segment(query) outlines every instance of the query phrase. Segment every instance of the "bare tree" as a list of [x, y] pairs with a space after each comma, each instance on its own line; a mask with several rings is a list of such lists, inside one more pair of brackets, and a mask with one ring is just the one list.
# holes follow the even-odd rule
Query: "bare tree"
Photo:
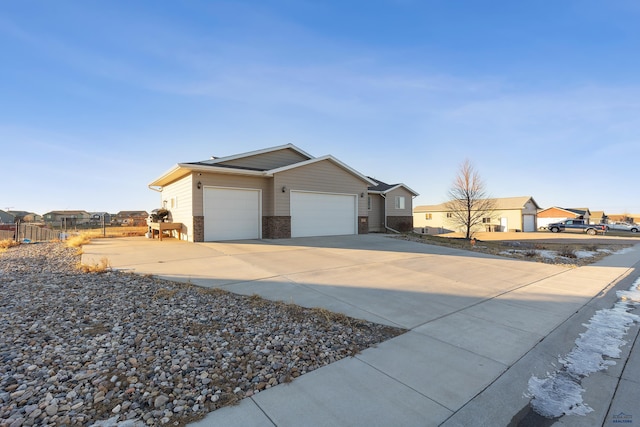
[[452, 223], [465, 231], [467, 240], [471, 238], [475, 229], [482, 225], [486, 218], [492, 219], [496, 216], [494, 212], [496, 206], [495, 199], [489, 198], [486, 192], [485, 185], [469, 160], [465, 160], [460, 167], [452, 187], [448, 193], [450, 200], [444, 204], [446, 205], [448, 220]]

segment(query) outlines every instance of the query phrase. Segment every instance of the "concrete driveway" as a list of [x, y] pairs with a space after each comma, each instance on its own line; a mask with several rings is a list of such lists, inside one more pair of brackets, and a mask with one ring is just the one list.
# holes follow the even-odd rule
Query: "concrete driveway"
[[539, 280], [566, 271], [565, 267], [522, 262], [440, 247], [409, 242], [379, 235], [365, 235], [233, 242], [189, 243], [172, 239], [163, 241], [134, 238], [96, 240], [84, 248], [83, 263], [92, 263], [106, 256], [113, 267], [208, 287], [215, 287], [246, 295], [256, 294], [272, 300], [280, 300], [308, 307], [322, 307], [357, 318], [410, 329]]
[[[243, 400], [240, 405], [215, 411], [196, 426], [397, 425], [439, 425], [445, 422], [475, 425], [484, 416], [491, 425], [506, 425], [516, 411], [526, 406], [526, 377], [508, 383], [523, 390], [502, 397], [497, 409], [485, 404], [468, 414], [463, 409], [534, 348], [540, 341], [597, 298], [603, 298], [611, 287], [634, 272], [633, 267], [640, 259], [640, 250], [612, 256], [592, 266], [573, 268], [522, 261], [400, 240], [381, 235], [350, 236], [212, 243], [189, 243], [173, 240], [162, 241], [134, 238], [96, 240], [84, 248], [83, 263], [91, 264], [106, 256], [113, 267], [248, 295], [254, 294], [310, 307], [322, 307], [354, 317], [409, 329], [407, 333], [365, 351], [356, 357], [343, 360], [300, 377], [290, 384], [276, 387]], [[541, 357], [529, 373], [544, 375], [546, 367]], [[553, 350], [546, 355], [550, 362], [558, 353]]]

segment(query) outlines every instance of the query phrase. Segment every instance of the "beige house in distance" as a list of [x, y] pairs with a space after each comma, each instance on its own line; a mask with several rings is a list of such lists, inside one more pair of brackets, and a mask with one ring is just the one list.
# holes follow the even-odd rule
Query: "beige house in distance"
[[[496, 209], [483, 220], [482, 228], [474, 231], [504, 232], [509, 231], [537, 231], [537, 212], [540, 208], [533, 198], [529, 196], [522, 197], [494, 198]], [[413, 216], [414, 229], [427, 234], [436, 234], [461, 231], [451, 219], [451, 211], [446, 208], [446, 202], [438, 205], [423, 205], [414, 207]]]
[[389, 228], [398, 227], [400, 232], [412, 230], [412, 199], [417, 194], [402, 184], [390, 186], [366, 176], [330, 155], [315, 157], [290, 144], [245, 153], [189, 163], [180, 163], [149, 184], [150, 188], [160, 193], [160, 207], [169, 210], [172, 222], [182, 224], [176, 235], [181, 239], [195, 242], [210, 241], [362, 234], [372, 231], [385, 231], [384, 224]]

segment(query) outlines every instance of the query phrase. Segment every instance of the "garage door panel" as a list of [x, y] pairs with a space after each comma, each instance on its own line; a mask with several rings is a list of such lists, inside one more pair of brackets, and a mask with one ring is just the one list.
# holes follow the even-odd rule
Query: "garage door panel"
[[526, 232], [530, 232], [535, 231], [535, 216], [533, 215], [523, 215], [523, 231]]
[[356, 234], [356, 195], [350, 195], [319, 193], [308, 193], [291, 191], [291, 231], [292, 237]]
[[205, 188], [204, 193], [204, 227], [205, 241], [252, 239], [260, 238], [260, 190], [247, 189]]

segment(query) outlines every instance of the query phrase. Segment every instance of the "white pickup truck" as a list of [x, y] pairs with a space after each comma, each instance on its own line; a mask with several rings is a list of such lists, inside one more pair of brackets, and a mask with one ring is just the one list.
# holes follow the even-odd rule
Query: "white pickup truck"
[[635, 233], [639, 231], [640, 230], [640, 226], [636, 224], [632, 224], [619, 222], [614, 223], [606, 224], [607, 230], [618, 231], [629, 231]]

